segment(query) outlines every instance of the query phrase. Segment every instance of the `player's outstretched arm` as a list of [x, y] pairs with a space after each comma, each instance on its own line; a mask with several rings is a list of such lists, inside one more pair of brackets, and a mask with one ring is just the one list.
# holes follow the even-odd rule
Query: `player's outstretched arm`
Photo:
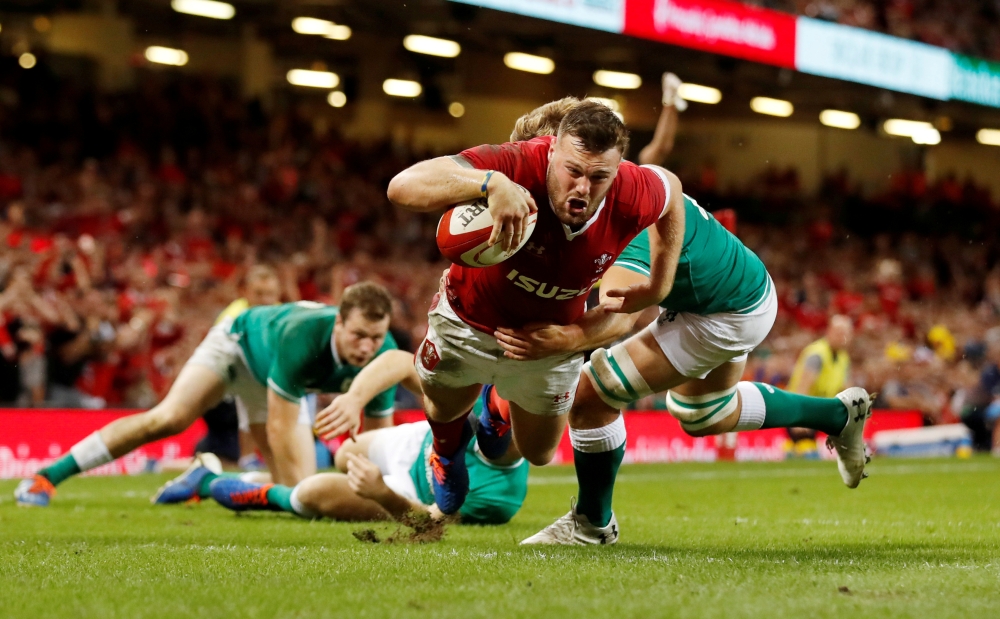
[[505, 250], [518, 245], [525, 232], [528, 216], [537, 210], [534, 200], [528, 193], [501, 172], [493, 170], [482, 170], [461, 166], [451, 157], [440, 157], [415, 164], [397, 175], [390, 181], [387, 193], [388, 199], [397, 207], [418, 212], [431, 212], [482, 197], [487, 197], [490, 213], [494, 221], [494, 229], [489, 242], [491, 246], [500, 241]]
[[379, 394], [400, 383], [417, 394], [421, 393], [419, 378], [413, 365], [413, 353], [401, 350], [390, 350], [376, 356], [353, 380], [347, 393], [339, 395], [330, 405], [317, 414], [314, 429], [317, 435], [325, 439], [331, 438], [347, 432], [353, 437], [357, 433], [364, 407]]
[[670, 187], [670, 198], [666, 211], [653, 226], [648, 227], [650, 244], [650, 277], [648, 283], [632, 285], [626, 288], [609, 289], [607, 294], [609, 301], [620, 300], [618, 305], [609, 305], [610, 311], [632, 314], [659, 303], [667, 297], [673, 285], [685, 231], [685, 217], [684, 198], [680, 181], [675, 175], [664, 169], [659, 168], [667, 177]]
[[538, 359], [554, 355], [592, 350], [614, 342], [632, 330], [641, 313], [627, 314], [617, 313], [609, 310], [608, 304], [618, 305], [618, 299], [609, 300], [606, 295], [608, 290], [625, 289], [633, 285], [648, 283], [648, 276], [624, 268], [613, 266], [605, 274], [601, 284], [601, 304], [585, 313], [580, 319], [569, 325], [529, 325], [521, 329], [499, 328], [494, 335], [508, 358], [520, 360]]

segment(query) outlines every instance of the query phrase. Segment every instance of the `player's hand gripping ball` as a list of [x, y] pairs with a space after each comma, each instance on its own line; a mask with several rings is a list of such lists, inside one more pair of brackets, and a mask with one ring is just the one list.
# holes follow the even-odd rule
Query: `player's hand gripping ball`
[[509, 258], [527, 243], [536, 225], [537, 213], [532, 213], [528, 216], [525, 233], [517, 246], [504, 251], [499, 241], [491, 247], [488, 244], [494, 225], [485, 197], [476, 200], [456, 205], [442, 215], [437, 228], [437, 245], [442, 254], [451, 262], [465, 266], [481, 268], [497, 264]]

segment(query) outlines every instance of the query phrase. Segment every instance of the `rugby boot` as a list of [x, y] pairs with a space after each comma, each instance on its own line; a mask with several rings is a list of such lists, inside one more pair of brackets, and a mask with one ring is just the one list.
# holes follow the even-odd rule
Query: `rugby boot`
[[149, 501], [154, 504], [171, 504], [192, 501], [200, 500], [199, 489], [201, 484], [206, 475], [212, 474], [219, 475], [222, 471], [221, 461], [213, 453], [203, 453], [196, 456], [189, 467], [181, 475], [162, 486]]
[[212, 498], [221, 505], [233, 511], [264, 510], [281, 511], [281, 508], [270, 503], [267, 497], [267, 492], [275, 484], [259, 484], [248, 482], [238, 478], [228, 477], [220, 477], [212, 482], [209, 486]]
[[[512, 438], [511, 425], [509, 418], [509, 403], [499, 398], [493, 385], [485, 385], [482, 389], [480, 397], [481, 410], [476, 430], [476, 436], [480, 452], [488, 459], [497, 459], [506, 454]], [[505, 419], [498, 407], [507, 407], [507, 415]]]
[[35, 474], [32, 478], [22, 480], [15, 489], [14, 494], [17, 506], [30, 507], [47, 507], [52, 497], [56, 494], [56, 490], [54, 486], [45, 476]]
[[467, 419], [464, 424], [459, 447], [451, 457], [443, 457], [433, 449], [428, 460], [432, 471], [431, 484], [437, 506], [445, 514], [454, 514], [462, 507], [469, 490], [469, 477], [465, 459], [466, 448], [473, 435], [472, 425]]
[[520, 542], [521, 545], [602, 545], [615, 544], [618, 540], [619, 532], [616, 518], [613, 513], [607, 526], [599, 527], [591, 524], [586, 515], [577, 513], [574, 500], [571, 504], [571, 511], [534, 535]]
[[841, 392], [836, 396], [848, 409], [848, 422], [838, 436], [828, 436], [826, 443], [828, 449], [836, 451], [839, 471], [844, 482], [849, 488], [856, 488], [862, 480], [868, 476], [864, 469], [870, 458], [866, 453], [863, 433], [866, 420], [871, 416], [872, 402], [874, 395], [859, 387], [852, 387]]

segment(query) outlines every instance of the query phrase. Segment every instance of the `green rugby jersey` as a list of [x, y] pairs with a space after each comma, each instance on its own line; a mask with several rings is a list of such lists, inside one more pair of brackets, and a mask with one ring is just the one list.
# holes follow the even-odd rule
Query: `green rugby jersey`
[[[462, 522], [477, 524], [505, 524], [520, 510], [526, 496], [529, 464], [524, 458], [517, 463], [505, 466], [492, 464], [481, 455], [476, 448], [476, 441], [474, 437], [466, 449], [465, 458], [470, 480], [469, 492], [460, 511]], [[410, 475], [415, 485], [419, 501], [429, 506], [435, 502], [431, 482], [432, 471], [428, 463], [433, 444], [433, 437], [429, 428], [421, 447], [420, 455], [411, 468]]]
[[[310, 302], [301, 302], [278, 305], [254, 307], [243, 312], [234, 320], [230, 332], [238, 335], [244, 358], [256, 380], [272, 389], [283, 398], [296, 403], [308, 390], [329, 393], [344, 393], [362, 369], [341, 361], [334, 347], [332, 335], [339, 308]], [[392, 411], [394, 405], [396, 386], [376, 396], [365, 408], [366, 414], [380, 416]], [[398, 348], [392, 336], [389, 332], [376, 355]]]
[[[765, 267], [759, 258], [694, 200], [685, 195], [685, 234], [674, 283], [670, 293], [659, 305], [667, 310], [705, 315], [717, 313], [749, 313], [763, 303], [772, 284]], [[648, 231], [644, 230], [629, 244], [613, 265], [650, 276], [650, 249]]]

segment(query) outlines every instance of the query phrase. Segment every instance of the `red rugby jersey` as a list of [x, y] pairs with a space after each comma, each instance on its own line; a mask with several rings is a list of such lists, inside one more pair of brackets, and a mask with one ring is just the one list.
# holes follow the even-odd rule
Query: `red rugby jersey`
[[472, 268], [451, 265], [447, 290], [449, 302], [459, 317], [469, 325], [490, 334], [498, 327], [518, 328], [532, 322], [547, 322], [565, 325], [574, 322], [584, 313], [587, 294], [633, 238], [644, 229], [655, 223], [664, 211], [667, 198], [664, 182], [656, 172], [624, 160], [603, 203], [582, 229], [572, 232], [558, 220], [550, 205], [545, 182], [551, 143], [556, 139], [547, 135], [530, 141], [475, 147], [459, 154], [476, 169], [495, 169], [530, 191], [539, 209], [536, 226], [528, 242], [519, 252], [500, 264], [485, 268]]

